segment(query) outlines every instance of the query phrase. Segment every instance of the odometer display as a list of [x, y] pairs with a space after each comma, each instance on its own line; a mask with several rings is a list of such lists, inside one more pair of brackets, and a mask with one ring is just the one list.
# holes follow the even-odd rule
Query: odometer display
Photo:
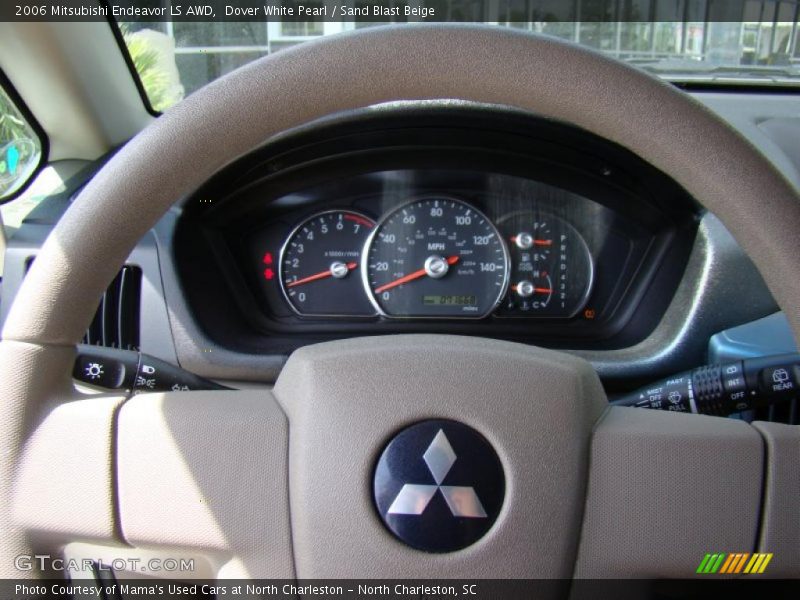
[[439, 296], [423, 296], [423, 303], [427, 305], [448, 305], [467, 306], [477, 304], [477, 296], [465, 296], [441, 295]]
[[389, 317], [432, 317], [481, 318], [490, 313], [504, 295], [508, 281], [509, 262], [507, 249], [496, 228], [480, 211], [462, 201], [440, 197], [419, 200], [402, 206], [388, 214], [376, 228], [368, 243], [362, 274], [371, 299], [379, 313]]

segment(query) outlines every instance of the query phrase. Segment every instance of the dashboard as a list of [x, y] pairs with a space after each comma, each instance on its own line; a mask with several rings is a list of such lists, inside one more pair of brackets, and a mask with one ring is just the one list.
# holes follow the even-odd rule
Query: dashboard
[[309, 342], [375, 333], [438, 332], [484, 336], [561, 347], [596, 348], [622, 347], [649, 334], [662, 316], [685, 268], [701, 212], [680, 187], [629, 152], [575, 128], [502, 109], [396, 107], [349, 115], [291, 134], [230, 165], [184, 203], [174, 242], [175, 260], [188, 302], [210, 337], [224, 345], [288, 352]]
[[[610, 392], [630, 390], [654, 379], [708, 362], [709, 338], [724, 330], [775, 313], [774, 300], [754, 267], [716, 217], [701, 210], [676, 183], [622, 148], [563, 124], [491, 106], [459, 106], [456, 102], [395, 104], [337, 117], [267, 142], [260, 150], [234, 160], [189, 197], [182, 198], [138, 244], [126, 263], [141, 276], [138, 307], [121, 322], [137, 333], [130, 343], [144, 352], [203, 376], [245, 382], [274, 382], [287, 357], [295, 348], [327, 340], [386, 333], [444, 333], [488, 337], [567, 350], [589, 360]], [[340, 213], [345, 224], [354, 224], [347, 214], [360, 215], [376, 229], [395, 209], [422, 200], [454, 201], [481, 214], [499, 233], [509, 259], [508, 283], [499, 303], [485, 316], [469, 311], [466, 318], [453, 318], [490, 278], [478, 272], [465, 292], [424, 291], [419, 284], [449, 287], [452, 269], [441, 280], [426, 276], [394, 287], [421, 300], [423, 311], [439, 305], [444, 313], [428, 316], [396, 315], [404, 306], [378, 313], [362, 277], [364, 247], [347, 250], [352, 256], [325, 256], [325, 252], [346, 252], [337, 244], [319, 245], [314, 260], [281, 272], [282, 251], [293, 234], [318, 215], [333, 215], [327, 222], [334, 229]], [[796, 114], [796, 98], [732, 93], [696, 94], [759, 147], [797, 183], [800, 154], [795, 146], [781, 149], [765, 136], [764, 125]], [[44, 199], [9, 240], [5, 258], [1, 321], [32, 260], [59, 218], [102, 162], [87, 164], [64, 193]], [[298, 280], [330, 270], [332, 262], [358, 263], [341, 281], [355, 292], [316, 294], [324, 307], [295, 310], [284, 292], [295, 275]], [[574, 238], [568, 240], [566, 260], [559, 251], [523, 262], [523, 251], [512, 238], [521, 232], [555, 244], [559, 228]], [[526, 301], [511, 287], [526, 279], [554, 295], [536, 291]], [[558, 292], [553, 283], [553, 265], [566, 264], [566, 291]], [[580, 272], [584, 241], [592, 271], [588, 282], [572, 275]], [[395, 280], [426, 267], [418, 262], [394, 267]], [[101, 307], [120, 298], [116, 292], [104, 297]], [[439, 296], [440, 304], [424, 304], [424, 296]], [[108, 321], [107, 311], [98, 311], [100, 326]], [[541, 238], [537, 222], [551, 225]], [[527, 221], [513, 225], [513, 219], [527, 214]], [[521, 303], [508, 315], [508, 301]], [[532, 272], [512, 268], [531, 263]], [[312, 292], [311, 283], [292, 287]], [[543, 271], [552, 283], [540, 285]], [[431, 249], [446, 259], [454, 254]], [[399, 244], [389, 258], [401, 256]]]

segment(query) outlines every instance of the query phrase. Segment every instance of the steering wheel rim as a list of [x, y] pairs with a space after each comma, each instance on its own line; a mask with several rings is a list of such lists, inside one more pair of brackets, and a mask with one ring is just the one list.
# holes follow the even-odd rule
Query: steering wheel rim
[[[717, 214], [754, 261], [797, 334], [800, 329], [800, 266], [786, 250], [800, 227], [800, 201], [796, 190], [752, 145], [704, 107], [675, 88], [636, 69], [589, 50], [548, 38], [482, 26], [456, 25], [423, 25], [398, 28], [377, 28], [325, 38], [266, 57], [206, 86], [166, 113], [119, 151], [85, 188], [50, 235], [20, 289], [5, 324], [0, 352], [0, 399], [6, 418], [0, 432], [6, 448], [0, 463], [0, 500], [3, 506], [16, 506], [14, 487], [42, 418], [43, 406], [74, 398], [70, 385], [71, 349], [80, 339], [101, 294], [137, 242], [176, 200], [192, 192], [212, 173], [279, 133], [335, 113], [395, 100], [454, 99], [509, 106], [576, 125], [629, 149], [672, 177], [708, 209]], [[7, 541], [0, 545], [0, 558], [4, 565], [13, 564], [9, 557], [29, 551], [31, 523], [21, 523], [13, 510], [3, 511], [0, 520]], [[97, 462], [113, 450], [114, 434], [109, 430], [98, 447]], [[86, 537], [115, 536], [113, 525], [85, 532]], [[113, 424], [117, 402], [104, 413]], [[102, 502], [115, 503], [109, 491]]]

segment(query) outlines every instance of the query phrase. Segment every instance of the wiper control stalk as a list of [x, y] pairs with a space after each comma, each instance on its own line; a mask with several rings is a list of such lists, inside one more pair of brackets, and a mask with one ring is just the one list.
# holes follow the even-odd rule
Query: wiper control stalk
[[783, 402], [797, 397], [800, 386], [800, 354], [794, 353], [747, 359], [720, 364], [703, 366], [668, 378], [631, 393], [610, 403], [616, 406], [625, 406], [723, 416], [742, 411]]

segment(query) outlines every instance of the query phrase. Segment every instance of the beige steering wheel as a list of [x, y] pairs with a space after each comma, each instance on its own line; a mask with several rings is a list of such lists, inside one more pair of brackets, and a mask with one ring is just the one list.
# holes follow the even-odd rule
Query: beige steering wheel
[[[706, 550], [753, 551], [755, 546], [776, 553], [771, 572], [797, 575], [798, 527], [786, 533], [786, 497], [798, 497], [785, 460], [800, 444], [797, 428], [609, 407], [590, 364], [568, 355], [507, 343], [429, 336], [402, 336], [345, 341], [305, 348], [291, 357], [274, 390], [139, 395], [127, 401], [115, 396], [84, 396], [75, 391], [70, 377], [74, 351], [102, 293], [137, 242], [173, 204], [227, 164], [280, 133], [329, 115], [388, 101], [446, 98], [509, 106], [570, 123], [626, 147], [672, 177], [726, 225], [758, 267], [798, 335], [800, 331], [800, 264], [793, 249], [800, 226], [800, 199], [795, 189], [740, 135], [684, 93], [636, 69], [572, 44], [493, 27], [432, 25], [369, 29], [308, 43], [252, 63], [196, 92], [135, 137], [96, 175], [53, 230], [18, 293], [4, 328], [0, 355], [0, 574], [13, 578], [40, 575], [37, 570], [20, 570], [19, 556], [42, 553], [97, 556], [99, 546], [111, 556], [137, 554], [196, 557], [195, 577], [509, 577], [690, 576]], [[434, 417], [458, 420], [481, 432], [497, 452], [506, 477], [505, 497], [496, 523], [481, 540], [459, 552], [428, 555], [404, 545], [383, 528], [370, 496], [375, 461], [391, 435], [407, 424]], [[455, 364], [445, 375], [425, 369], [447, 348]], [[762, 482], [769, 476], [762, 504]]]

